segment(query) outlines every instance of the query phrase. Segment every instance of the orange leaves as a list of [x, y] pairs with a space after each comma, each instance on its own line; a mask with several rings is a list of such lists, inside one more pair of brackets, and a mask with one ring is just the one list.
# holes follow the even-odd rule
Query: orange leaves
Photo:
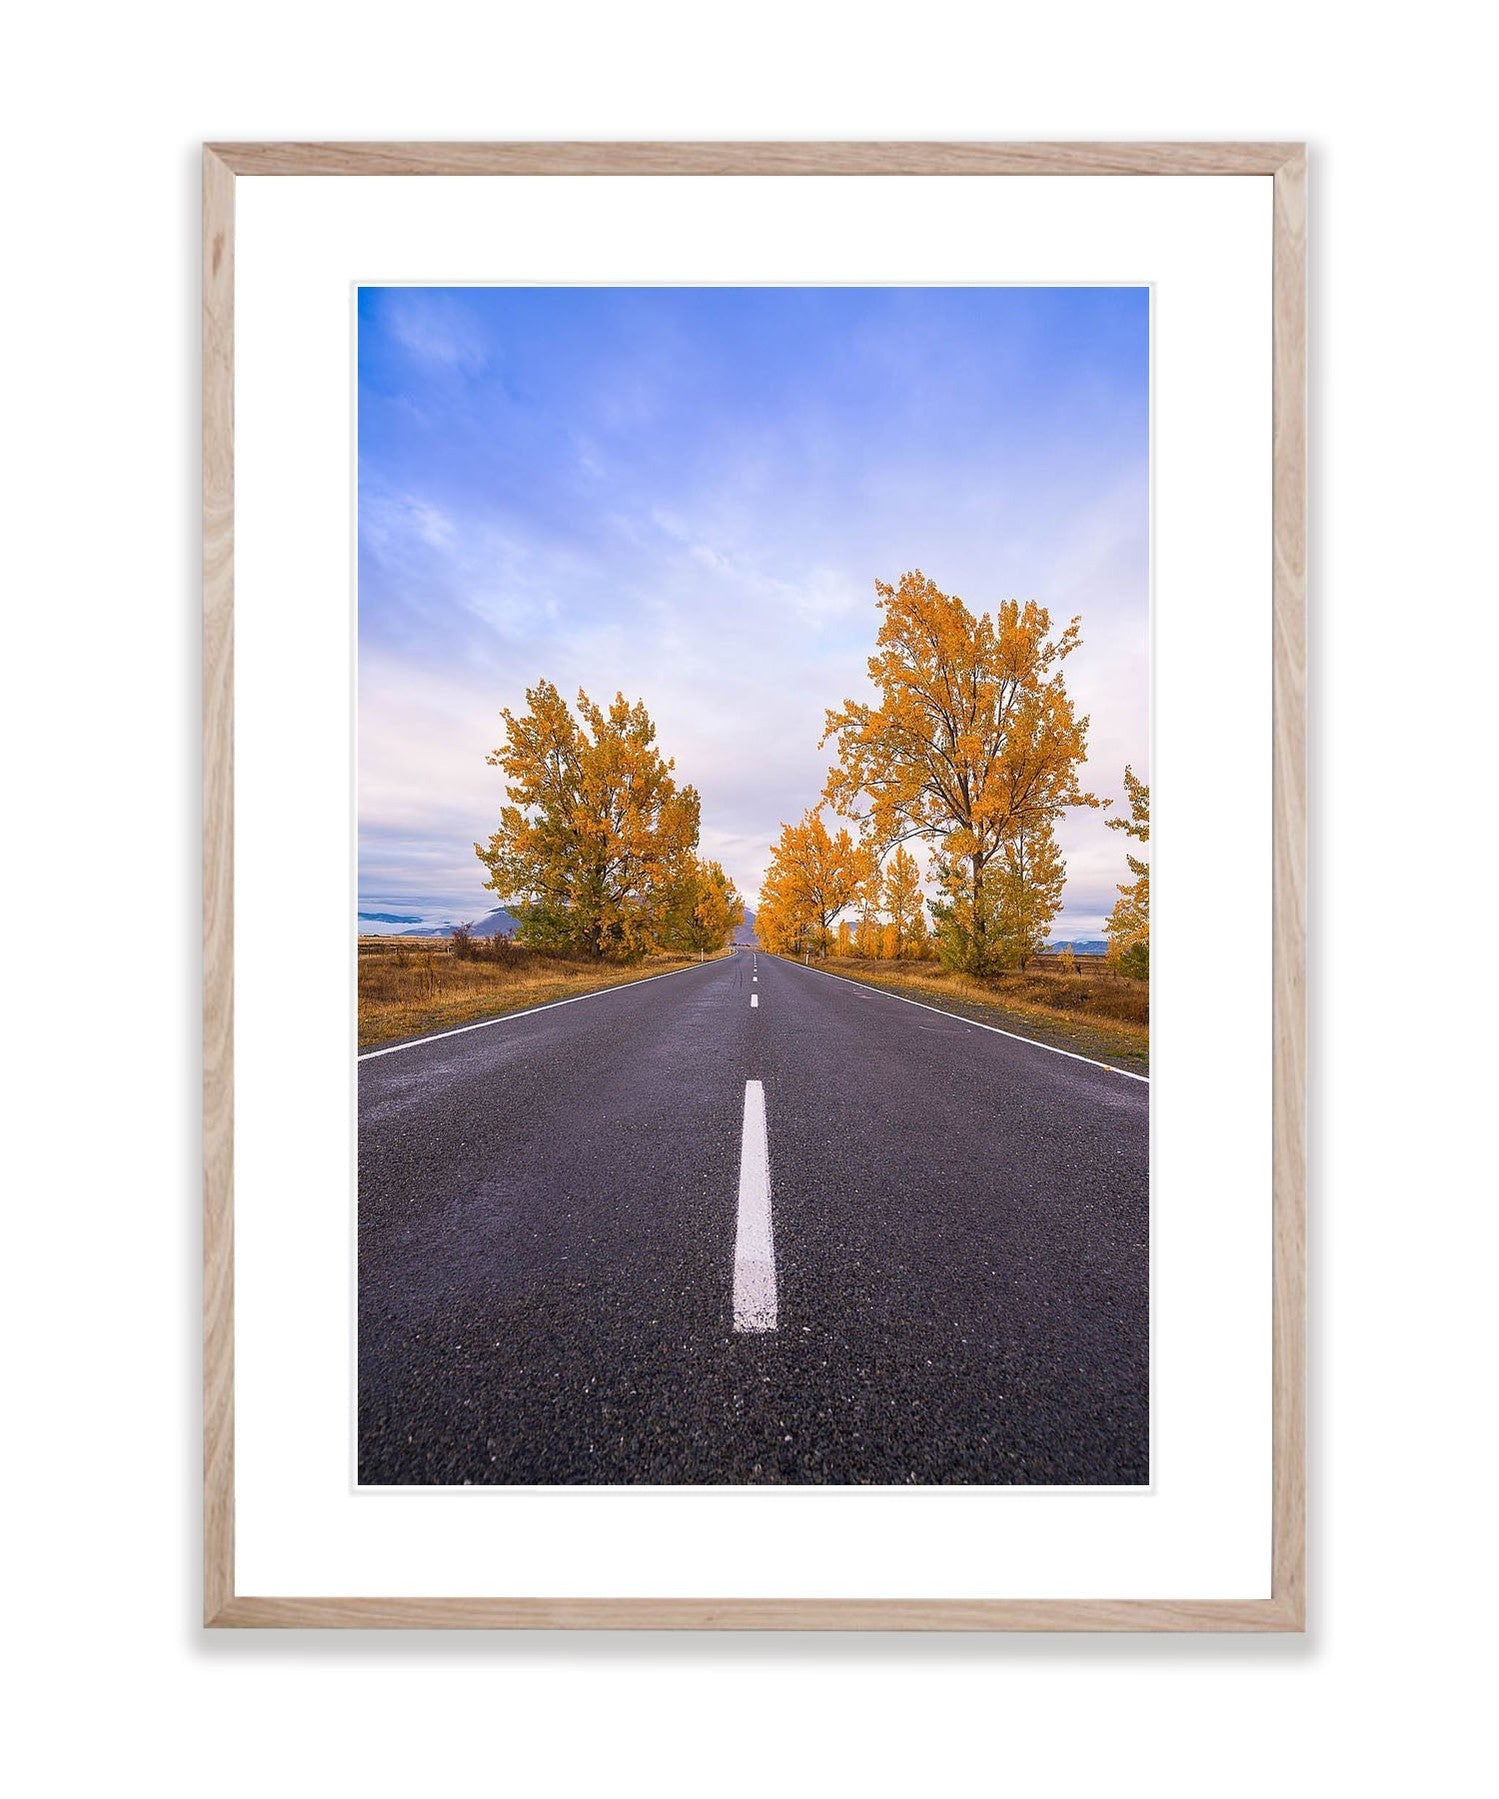
[[846, 816], [870, 819], [876, 839], [885, 844], [910, 834], [961, 838], [949, 846], [952, 853], [988, 859], [1013, 821], [1055, 814], [1065, 806], [1098, 803], [1078, 787], [1075, 771], [1086, 755], [1087, 719], [1074, 717], [1060, 665], [1080, 644], [1079, 620], [1054, 639], [1048, 612], [1033, 602], [1003, 601], [994, 614], [973, 614], [960, 598], [943, 593], [919, 571], [904, 575], [898, 588], [877, 582], [883, 616], [868, 671], [880, 697], [876, 707], [853, 701], [828, 714], [823, 742], [835, 741], [839, 763], [830, 773], [824, 797]]
[[705, 953], [725, 947], [745, 918], [745, 907], [741, 896], [718, 862], [693, 858], [689, 861], [671, 901], [666, 938], [669, 947]]
[[[1105, 925], [1106, 936], [1126, 972], [1142, 975], [1148, 971], [1150, 869], [1147, 860], [1126, 854], [1126, 860], [1135, 880], [1118, 886], [1120, 897]], [[1108, 828], [1122, 831], [1128, 836], [1143, 843], [1149, 841], [1150, 788], [1135, 776], [1131, 767], [1125, 766], [1124, 787], [1130, 807], [1130, 819], [1120, 817], [1107, 820]]]
[[934, 842], [953, 881], [965, 867], [978, 966], [983, 960], [990, 907], [984, 903], [984, 872], [1005, 844], [1048, 826], [1068, 807], [1100, 804], [1077, 780], [1086, 755], [1088, 719], [1074, 715], [1061, 666], [1081, 644], [1079, 619], [1053, 637], [1049, 612], [1034, 602], [1002, 601], [993, 614], [973, 613], [958, 596], [944, 593], [918, 570], [903, 575], [898, 586], [876, 582], [882, 617], [868, 671], [879, 697], [876, 705], [853, 701], [827, 714], [823, 743], [834, 742], [837, 756], [823, 795], [836, 811], [866, 824], [874, 842], [885, 847], [917, 835]]
[[[1149, 818], [1150, 800], [1149, 787], [1134, 776], [1132, 767], [1126, 765], [1123, 778], [1127, 798], [1131, 811], [1131, 818], [1116, 817], [1106, 821], [1107, 828], [1121, 831], [1141, 842], [1149, 842]], [[1125, 857], [1132, 871], [1138, 875], [1146, 872], [1147, 864], [1131, 855]]]
[[698, 841], [699, 795], [673, 780], [673, 763], [659, 755], [653, 722], [642, 703], [617, 695], [606, 711], [579, 692], [576, 719], [553, 684], [544, 680], [528, 692], [526, 713], [503, 712], [506, 740], [487, 759], [505, 775], [507, 800], [496, 833], [475, 852], [489, 870], [487, 885], [518, 913], [525, 942], [626, 961], [659, 946], [669, 905]]
[[923, 905], [920, 872], [915, 859], [904, 846], [898, 845], [884, 874], [882, 890], [883, 905], [889, 917], [893, 939], [889, 954], [896, 956], [903, 955], [911, 942], [916, 926], [921, 919]]
[[935, 907], [940, 953], [947, 966], [981, 975], [1003, 969], [1021, 969], [1044, 949], [1052, 921], [1061, 908], [1066, 869], [1054, 838], [1049, 818], [1036, 823], [1012, 825], [995, 855], [983, 866], [975, 880], [971, 859], [938, 854], [937, 871], [942, 897]]
[[831, 835], [818, 808], [807, 812], [798, 824], [784, 824], [762, 887], [756, 929], [765, 948], [795, 954], [810, 949], [826, 953], [832, 923], [857, 894], [869, 871], [867, 860], [846, 827]]

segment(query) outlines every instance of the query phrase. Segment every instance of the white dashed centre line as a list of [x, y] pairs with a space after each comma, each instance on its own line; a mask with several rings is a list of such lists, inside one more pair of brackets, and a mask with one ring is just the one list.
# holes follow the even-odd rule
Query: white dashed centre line
[[736, 1332], [773, 1332], [777, 1327], [777, 1300], [765, 1102], [762, 1082], [751, 1080], [746, 1085], [743, 1117], [733, 1289], [733, 1325]]
[[750, 1001], [751, 1008], [758, 1008], [758, 994], [752, 994]]

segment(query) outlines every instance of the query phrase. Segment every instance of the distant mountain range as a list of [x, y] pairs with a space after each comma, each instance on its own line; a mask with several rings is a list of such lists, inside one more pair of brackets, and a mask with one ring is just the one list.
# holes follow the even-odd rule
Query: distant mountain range
[[[509, 936], [518, 928], [518, 921], [512, 913], [503, 908], [495, 908], [471, 926], [472, 934], [477, 937]], [[757, 943], [754, 927], [755, 913], [746, 907], [745, 922], [736, 930], [734, 942], [752, 946]], [[447, 937], [453, 934], [455, 926], [451, 923], [412, 931], [408, 935], [423, 937]]]
[[[471, 932], [476, 937], [510, 936], [518, 927], [518, 921], [514, 914], [502, 907], [496, 907], [471, 924]], [[1050, 942], [1043, 953], [1049, 955], [1056, 954], [1069, 947], [1079, 955], [1104, 955], [1108, 946], [1102, 938]], [[755, 910], [746, 907], [744, 922], [735, 930], [733, 942], [741, 945], [758, 946]], [[407, 914], [376, 912], [360, 912], [360, 920], [394, 925], [417, 924], [417, 917]], [[401, 934], [411, 937], [440, 938], [452, 936], [456, 927], [454, 920], [438, 925], [411, 929]]]
[[[471, 934], [476, 937], [510, 936], [518, 927], [518, 921], [514, 915], [504, 908], [494, 908], [480, 919], [473, 921], [470, 925]], [[411, 931], [410, 936], [439, 938], [452, 936], [457, 926], [455, 922], [450, 921], [444, 924]]]

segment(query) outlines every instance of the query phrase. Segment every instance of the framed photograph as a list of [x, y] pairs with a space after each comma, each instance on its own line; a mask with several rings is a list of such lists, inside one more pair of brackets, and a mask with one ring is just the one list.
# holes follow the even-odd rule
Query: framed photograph
[[205, 1621], [212, 1626], [1294, 1631], [1304, 1628], [1305, 156], [1300, 144], [509, 144], [217, 144], [204, 150]]

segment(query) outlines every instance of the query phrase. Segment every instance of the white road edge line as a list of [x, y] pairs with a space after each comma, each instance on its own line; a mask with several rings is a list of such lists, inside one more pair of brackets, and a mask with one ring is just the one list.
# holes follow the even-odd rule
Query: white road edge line
[[1066, 1057], [1120, 1076], [1149, 1084], [1150, 1076], [1137, 1073], [1015, 1033], [907, 997], [881, 988], [867, 986], [851, 977], [834, 976], [819, 969], [811, 971], [865, 993], [906, 1003], [947, 1018], [955, 1018], [968, 1025]]
[[431, 1043], [560, 1007], [632, 989], [655, 981], [698, 970], [707, 964], [700, 963], [654, 976], [650, 976], [534, 1007], [502, 1014], [495, 1017], [383, 1048], [360, 1053], [356, 1059], [361, 1062], [419, 1047]]
[[762, 1082], [750, 1079], [746, 1084], [743, 1116], [733, 1286], [733, 1325], [735, 1332], [765, 1332], [777, 1329], [777, 1300], [765, 1102]]

